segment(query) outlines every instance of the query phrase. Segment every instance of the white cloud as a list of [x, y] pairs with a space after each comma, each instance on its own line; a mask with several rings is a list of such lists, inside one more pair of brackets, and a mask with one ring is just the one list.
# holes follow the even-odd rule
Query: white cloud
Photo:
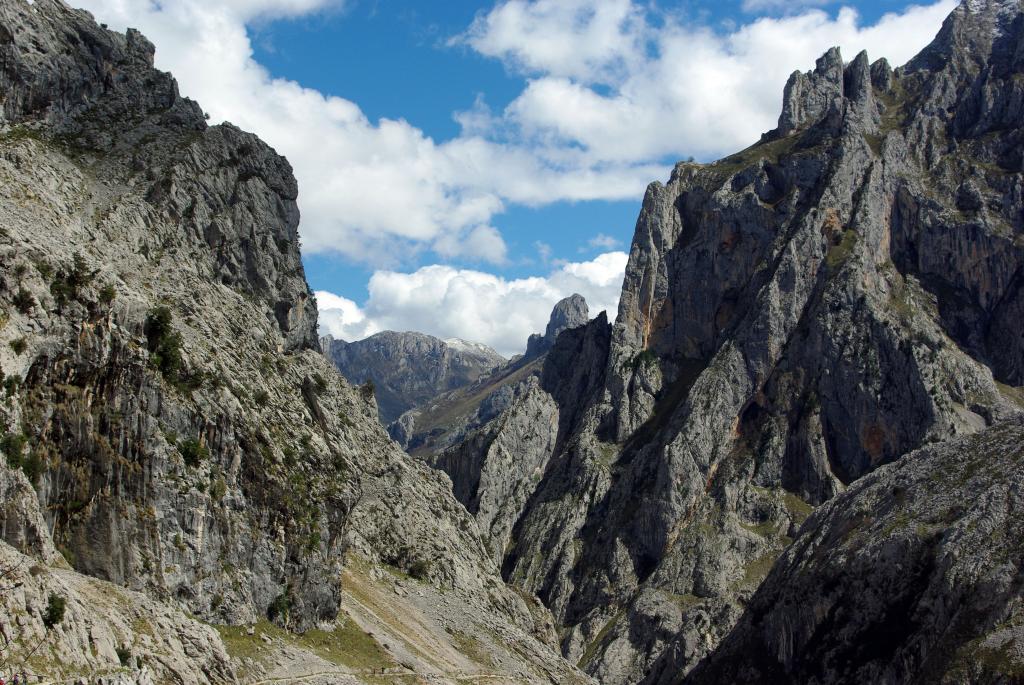
[[609, 250], [617, 248], [621, 245], [621, 241], [613, 237], [603, 233], [599, 233], [588, 241], [587, 246], [592, 249], [600, 249]]
[[[552, 158], [567, 151], [578, 152], [591, 168], [601, 164], [624, 165], [682, 156], [715, 157], [746, 147], [777, 122], [783, 86], [793, 69], [807, 70], [828, 47], [839, 45], [848, 60], [865, 48], [873, 59], [884, 57], [899, 66], [927, 45], [956, 1], [944, 0], [886, 15], [873, 25], [864, 26], [856, 10], [844, 8], [835, 15], [803, 7], [799, 13], [777, 18], [763, 17], [725, 34], [625, 0], [505, 0], [456, 40], [502, 62], [529, 78], [524, 91], [499, 115], [490, 116], [495, 131], [530, 143], [538, 155]], [[478, 110], [472, 121], [479, 133], [482, 119]], [[752, 0], [762, 8], [776, 0]]]
[[330, 334], [336, 338], [348, 341], [359, 340], [381, 331], [365, 314], [353, 300], [325, 291], [319, 291], [315, 293], [319, 310], [319, 326], [322, 334]]
[[588, 80], [604, 80], [627, 73], [641, 62], [646, 41], [644, 34], [646, 24], [643, 7], [630, 0], [509, 0], [499, 3], [486, 15], [477, 18], [465, 34], [452, 40], [450, 44], [468, 44], [482, 54], [500, 58], [523, 71], [542, 72], [555, 76]]
[[551, 260], [553, 252], [553, 249], [551, 245], [542, 241], [535, 241], [534, 244], [539, 258], [542, 264], [548, 264]]
[[783, 83], [794, 68], [806, 69], [831, 45], [840, 44], [848, 58], [862, 47], [901, 63], [926, 44], [955, 2], [950, 0], [888, 16], [866, 28], [851, 9], [833, 17], [816, 9], [778, 19], [762, 18], [727, 34], [686, 23], [641, 0], [506, 0], [481, 17], [456, 42], [501, 61], [529, 78], [520, 95], [504, 110], [492, 113], [481, 96], [470, 111], [456, 114], [463, 127], [461, 136], [439, 143], [405, 120], [370, 121], [356, 103], [272, 77], [254, 60], [246, 23], [344, 7], [342, 0], [74, 0], [114, 27], [137, 26], [157, 44], [157, 65], [176, 74], [184, 94], [199, 101], [215, 121], [228, 120], [257, 133], [290, 159], [299, 180], [303, 243], [307, 252], [336, 252], [378, 268], [395, 268], [431, 249], [442, 258], [456, 257], [492, 264], [506, 264], [507, 249], [493, 219], [510, 204], [539, 205], [560, 200], [639, 199], [648, 180], [665, 177], [672, 158], [721, 155], [749, 145], [777, 119]]
[[507, 247], [489, 219], [503, 210], [505, 201], [535, 204], [557, 198], [588, 199], [613, 195], [621, 198], [638, 196], [650, 174], [663, 174], [660, 165], [566, 175], [563, 165], [542, 162], [527, 150], [497, 145], [469, 135], [439, 144], [406, 121], [385, 119], [371, 123], [355, 103], [306, 88], [290, 80], [272, 78], [253, 58], [245, 23], [264, 17], [290, 15], [339, 5], [329, 0], [165, 0], [159, 4], [121, 0], [78, 0], [103, 21], [119, 28], [138, 27], [157, 44], [157, 65], [176, 74], [183, 94], [198, 100], [215, 121], [227, 120], [255, 132], [290, 159], [299, 181], [303, 244], [308, 252], [337, 251], [355, 260], [379, 266], [396, 266], [420, 250], [431, 249], [441, 256], [504, 264]]
[[592, 317], [604, 309], [613, 320], [616, 312], [627, 256], [624, 252], [609, 252], [587, 262], [565, 264], [547, 276], [508, 280], [492, 274], [437, 265], [424, 267], [412, 273], [378, 271], [369, 281], [370, 296], [364, 308], [359, 308], [350, 300], [325, 292], [317, 292], [321, 331], [348, 340], [360, 339], [380, 330], [420, 331], [442, 338], [460, 338], [490, 345], [505, 356], [521, 353], [530, 334], [544, 331], [551, 309], [557, 301], [574, 293], [581, 293], [587, 300]]
[[504, 264], [507, 260], [507, 248], [499, 232], [491, 226], [478, 226], [463, 234], [450, 233], [443, 236], [436, 241], [434, 248], [439, 255], [450, 258], [461, 257], [478, 257], [493, 264]]

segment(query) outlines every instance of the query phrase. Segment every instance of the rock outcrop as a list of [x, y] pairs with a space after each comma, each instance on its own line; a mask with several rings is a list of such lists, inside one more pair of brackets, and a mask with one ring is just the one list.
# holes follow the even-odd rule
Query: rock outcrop
[[[242, 654], [261, 654], [262, 640], [222, 658], [251, 635], [236, 626], [259, 624], [286, 642], [295, 633], [313, 634], [294, 649], [340, 660], [352, 634], [372, 645], [372, 634], [394, 636], [385, 662], [442, 683], [476, 676], [522, 681], [583, 682], [587, 680], [553, 652], [550, 613], [504, 585], [474, 520], [451, 494], [447, 477], [406, 456], [387, 438], [371, 395], [344, 382], [318, 348], [316, 304], [305, 280], [298, 248], [297, 186], [287, 162], [254, 136], [227, 124], [209, 127], [198, 105], [179, 97], [173, 77], [153, 69], [154, 47], [137, 32], [112, 33], [58, 0], [0, 0], [0, 94], [0, 365], [3, 375], [0, 533], [6, 542], [40, 565], [38, 588], [22, 604], [35, 612], [37, 594], [56, 584], [93, 589], [75, 594], [72, 627], [93, 626], [95, 652], [48, 666], [52, 677], [88, 676], [124, 666], [109, 647], [114, 639], [127, 641], [135, 657], [168, 666], [158, 677], [187, 682], [259, 680], [272, 665]], [[136, 619], [144, 614], [185, 640], [147, 640]], [[227, 642], [196, 621], [219, 624]], [[29, 657], [26, 645], [16, 645], [10, 659]], [[348, 665], [342, 671], [346, 680], [362, 677]], [[131, 610], [102, 600], [121, 596]], [[416, 608], [426, 596], [438, 609]]]
[[534, 334], [529, 337], [525, 357], [529, 359], [536, 358], [554, 346], [556, 339], [562, 331], [579, 327], [585, 325], [589, 320], [589, 309], [583, 295], [573, 294], [557, 303], [552, 312], [544, 334]]
[[346, 379], [357, 386], [372, 382], [381, 420], [386, 426], [395, 421], [404, 413], [424, 405], [437, 396], [476, 382], [507, 361], [491, 348], [457, 339], [443, 340], [420, 333], [386, 331], [352, 343], [327, 337], [320, 339], [324, 352]]
[[[1024, 672], [1024, 519], [1024, 420], [1018, 418], [970, 436], [915, 452], [868, 475], [813, 514], [752, 599], [741, 620], [718, 649], [683, 681], [692, 684], [738, 682], [862, 683], [869, 682], [1018, 683]], [[665, 673], [663, 683], [679, 682], [679, 673]]]
[[[970, 435], [1020, 412], [1024, 339], [1024, 175], [1022, 169], [1024, 19], [1019, 2], [970, 1], [956, 8], [931, 46], [900, 70], [860, 54], [847, 64], [835, 48], [819, 59], [816, 70], [790, 78], [778, 127], [749, 149], [712, 164], [680, 163], [667, 183], [649, 186], [637, 224], [618, 312], [610, 336], [595, 328], [576, 344], [588, 357], [547, 355], [542, 375], [563, 376], [601, 362], [601, 373], [578, 379], [585, 390], [548, 398], [527, 394], [441, 461], [461, 498], [490, 526], [506, 579], [545, 602], [561, 627], [563, 655], [604, 683], [628, 683], [683, 675], [712, 650], [735, 624], [759, 584], [815, 506], [827, 502], [873, 471], [924, 445]], [[524, 492], [485, 475], [488, 459], [500, 463], [512, 444], [529, 456], [523, 466], [544, 464], [542, 476]], [[491, 488], [508, 510], [493, 516]], [[551, 421], [560, 425], [554, 441], [545, 434]], [[527, 415], [534, 432], [518, 433]]]

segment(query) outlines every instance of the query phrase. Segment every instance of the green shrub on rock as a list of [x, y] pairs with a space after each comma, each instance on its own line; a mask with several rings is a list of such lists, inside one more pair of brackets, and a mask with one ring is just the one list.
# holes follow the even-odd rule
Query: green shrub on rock
[[197, 468], [201, 463], [209, 458], [209, 450], [197, 440], [193, 439], [189, 439], [178, 444], [177, 448], [181, 454], [186, 465], [192, 468]]

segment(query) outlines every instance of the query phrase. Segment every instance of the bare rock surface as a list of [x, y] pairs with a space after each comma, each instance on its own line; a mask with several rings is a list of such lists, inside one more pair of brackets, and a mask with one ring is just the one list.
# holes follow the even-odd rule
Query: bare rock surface
[[[199, 105], [179, 97], [173, 77], [153, 69], [154, 47], [137, 32], [112, 33], [58, 0], [0, 0], [0, 91], [4, 95], [0, 132], [0, 423], [2, 438], [0, 532], [7, 543], [42, 566], [39, 583], [52, 577], [66, 584], [70, 626], [104, 623], [110, 635], [94, 640], [98, 651], [49, 665], [55, 675], [96, 676], [121, 666], [114, 640], [124, 640], [160, 680], [191, 682], [269, 679], [277, 665], [258, 662], [266, 638], [291, 654], [287, 678], [314, 678], [324, 662], [358, 680], [374, 681], [364, 666], [367, 653], [380, 656], [372, 634], [411, 629], [452, 659], [439, 665], [428, 647], [403, 651], [405, 674], [445, 683], [498, 673], [508, 682], [587, 682], [556, 650], [549, 611], [505, 585], [475, 520], [453, 496], [448, 477], [405, 455], [379, 425], [373, 394], [344, 381], [319, 349], [316, 306], [299, 260], [297, 186], [288, 162], [254, 136], [229, 125], [208, 126]], [[348, 612], [364, 577], [379, 580], [386, 574], [412, 579], [419, 592], [461, 619], [460, 634], [436, 614], [410, 628], [401, 623], [414, 609], [413, 593], [388, 588], [396, 602], [391, 614]], [[162, 622], [153, 642], [123, 624], [145, 616]], [[135, 598], [131, 612], [110, 604], [115, 596]], [[176, 642], [159, 639], [164, 633], [193, 636]]]
[[[740, 621], [718, 649], [682, 682], [690, 683], [761, 682], [841, 683], [888, 682], [974, 683], [1015, 683], [1024, 675], [1024, 539], [1024, 421], [1020, 417], [977, 434], [915, 452], [870, 474], [814, 513], [753, 598]], [[679, 682], [679, 673], [666, 673], [662, 682]]]
[[[779, 125], [749, 149], [711, 164], [680, 163], [667, 183], [649, 186], [637, 223], [617, 317], [609, 334], [596, 325], [566, 339], [569, 354], [546, 354], [539, 387], [555, 402], [527, 393], [439, 460], [463, 502], [493, 520], [482, 504], [494, 496], [506, 503], [491, 551], [501, 549], [503, 577], [548, 606], [560, 628], [564, 656], [604, 683], [654, 682], [683, 676], [714, 649], [739, 620], [756, 590], [812, 510], [910, 451], [975, 433], [1021, 413], [1024, 354], [1024, 197], [1022, 104], [1024, 19], [1019, 2], [974, 1], [960, 4], [922, 55], [898, 70], [861, 52], [848, 62], [833, 48], [809, 72], [793, 74], [786, 88]], [[489, 459], [501, 464], [505, 454], [524, 454], [518, 470], [545, 464], [525, 503], [505, 482], [485, 477]], [[544, 435], [552, 421], [560, 425], [554, 442]]]
[[527, 343], [527, 353], [501, 364], [472, 383], [435, 396], [406, 412], [388, 426], [389, 433], [405, 449], [415, 456], [432, 463], [441, 452], [462, 442], [481, 427], [489, 423], [507, 409], [517, 397], [525, 393], [531, 378], [539, 378], [547, 356], [561, 333], [585, 326], [589, 310], [585, 299], [577, 293], [556, 303], [550, 315], [545, 334], [532, 334]]

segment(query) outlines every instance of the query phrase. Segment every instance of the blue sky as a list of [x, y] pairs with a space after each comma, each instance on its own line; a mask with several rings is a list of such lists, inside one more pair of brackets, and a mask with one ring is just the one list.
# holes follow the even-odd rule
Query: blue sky
[[706, 162], [749, 145], [775, 123], [786, 78], [794, 69], [807, 70], [826, 48], [839, 44], [848, 60], [861, 48], [900, 64], [929, 42], [954, 0], [853, 2], [756, 0], [705, 2], [630, 0], [521, 0], [428, 2], [405, 0], [163, 0], [159, 3], [78, 0], [112, 28], [138, 27], [157, 44], [157, 65], [176, 74], [183, 94], [195, 98], [216, 121], [227, 120], [257, 133], [292, 161], [300, 184], [301, 232], [308, 278], [319, 296], [322, 330], [352, 340], [383, 329], [414, 330], [487, 342], [508, 355], [521, 349], [529, 332], [542, 329], [554, 302], [576, 290], [585, 294], [594, 309], [615, 309], [628, 247], [646, 183], [665, 179], [673, 162], [688, 156]]
[[[503, 109], [522, 91], [527, 78], [506, 68], [500, 61], [445, 42], [466, 30], [477, 16], [488, 11], [494, 3], [465, 0], [427, 3], [407, 0], [355, 0], [342, 11], [329, 11], [297, 18], [255, 22], [249, 27], [256, 59], [275, 76], [293, 80], [320, 91], [355, 101], [370, 120], [385, 118], [407, 120], [437, 141], [458, 137], [460, 128], [452, 113], [470, 109], [478, 96], [483, 96], [493, 109]], [[546, 265], [537, 251], [538, 241], [551, 247], [553, 259], [576, 260], [597, 255], [604, 249], [587, 243], [597, 234], [616, 239], [621, 250], [629, 247], [641, 197], [618, 201], [559, 202], [535, 207], [512, 206], [493, 221], [510, 247], [510, 260], [499, 272], [509, 277], [522, 277], [544, 272]], [[327, 290], [363, 302], [372, 267], [330, 254], [310, 254], [305, 258], [308, 279], [315, 290]], [[766, 11], [743, 11], [743, 2], [699, 2], [662, 2], [663, 6], [723, 32], [759, 16], [780, 16], [801, 9], [799, 3], [786, 3], [789, 7], [768, 7]], [[875, 23], [886, 12], [900, 11], [910, 3], [894, 0], [875, 0], [845, 4], [856, 8], [865, 24]], [[455, 258], [444, 262], [469, 269], [478, 266], [475, 261]], [[842, 5], [822, 2], [824, 10], [835, 13]], [[423, 255], [411, 265], [429, 263], [431, 255]], [[677, 159], [666, 155], [660, 161], [669, 166]]]

